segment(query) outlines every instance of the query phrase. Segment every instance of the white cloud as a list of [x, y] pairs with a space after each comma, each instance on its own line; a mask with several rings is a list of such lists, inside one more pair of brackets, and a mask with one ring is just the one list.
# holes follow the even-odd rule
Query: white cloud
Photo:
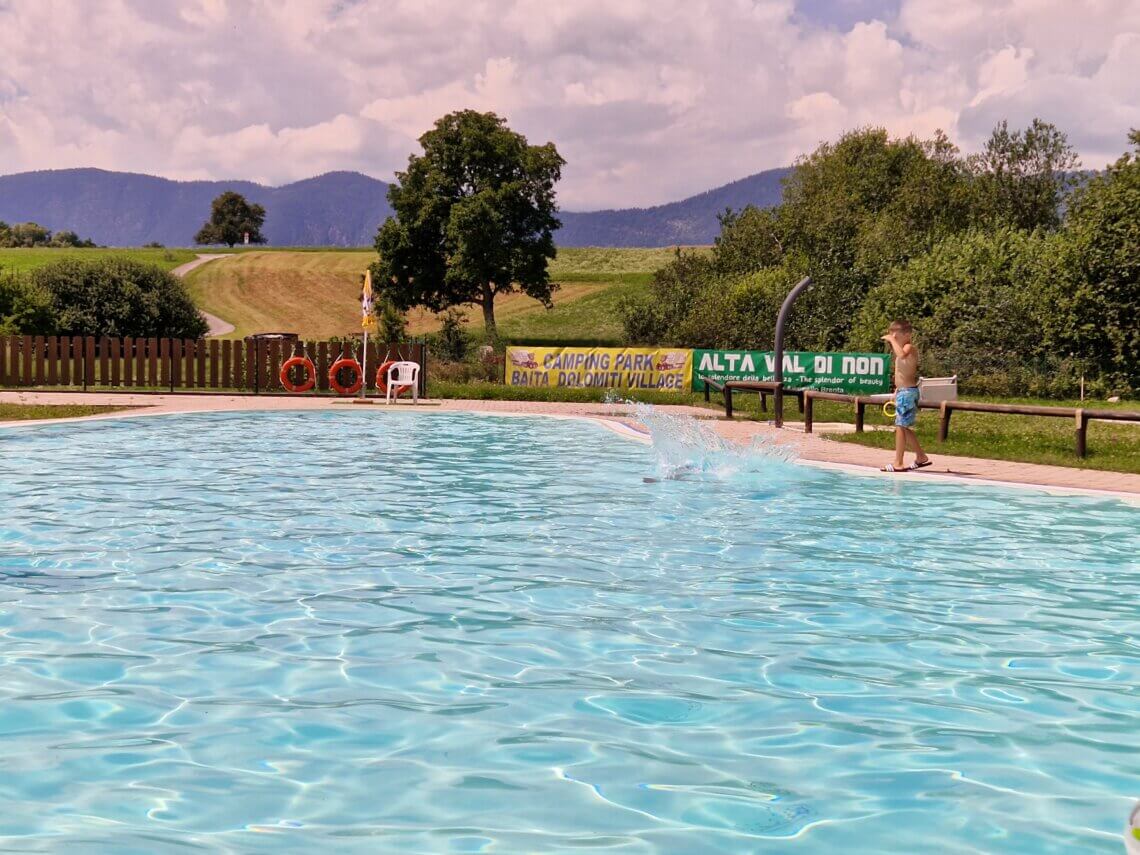
[[182, 177], [232, 177], [279, 183], [334, 169], [358, 169], [385, 179], [404, 166], [418, 136], [446, 111], [467, 107], [496, 110], [535, 142], [555, 141], [568, 161], [559, 195], [567, 208], [652, 204], [673, 199], [791, 160], [850, 127], [874, 123], [900, 135], [945, 129], [967, 150], [976, 149], [1000, 117], [1022, 125], [1037, 114], [1066, 130], [1089, 166], [1101, 166], [1124, 149], [1127, 129], [1140, 123], [1135, 82], [1140, 76], [1140, 4], [1134, 0], [1086, 0], [1077, 13], [1067, 0], [899, 0], [897, 11], [840, 28], [797, 14], [793, 0], [323, 0], [106, 0], [97, 6], [65, 0], [6, 0], [0, 12], [0, 172], [88, 165]]

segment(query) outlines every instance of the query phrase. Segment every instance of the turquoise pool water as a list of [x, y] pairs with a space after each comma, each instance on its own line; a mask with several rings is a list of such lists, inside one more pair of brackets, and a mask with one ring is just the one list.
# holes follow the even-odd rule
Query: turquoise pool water
[[79, 852], [545, 852], [587, 849], [624, 853], [1121, 852], [1123, 823], [1140, 789], [1140, 510], [1117, 502], [840, 475], [765, 459], [706, 456], [671, 442], [672, 463], [691, 453], [706, 470], [655, 484], [656, 452], [587, 423], [546, 419], [352, 412], [168, 416], [0, 431], [0, 850]]

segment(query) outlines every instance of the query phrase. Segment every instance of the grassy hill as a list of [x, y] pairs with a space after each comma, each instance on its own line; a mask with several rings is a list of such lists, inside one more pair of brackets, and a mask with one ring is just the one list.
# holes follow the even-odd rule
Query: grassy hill
[[[243, 252], [205, 264], [187, 276], [187, 283], [199, 307], [236, 325], [232, 338], [265, 331], [294, 331], [309, 339], [359, 333], [359, 277], [376, 255], [370, 250], [332, 252], [267, 250]], [[509, 295], [496, 300], [496, 314], [502, 336], [519, 341], [567, 340], [617, 343], [622, 330], [616, 308], [621, 297], [644, 290], [652, 274], [671, 257], [671, 249], [562, 248], [551, 269], [552, 277], [563, 286], [556, 293], [552, 311], [524, 295]], [[436, 330], [440, 324], [434, 315], [423, 310], [409, 313], [409, 331], [416, 335]], [[481, 309], [466, 308], [470, 331], [476, 338], [482, 334]]]

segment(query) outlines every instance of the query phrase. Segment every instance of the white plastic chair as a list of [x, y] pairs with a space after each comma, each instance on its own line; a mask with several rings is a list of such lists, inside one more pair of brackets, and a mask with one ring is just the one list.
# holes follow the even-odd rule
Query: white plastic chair
[[418, 403], [418, 395], [420, 364], [410, 361], [398, 361], [389, 367], [387, 373], [386, 405], [398, 396], [398, 388], [402, 386], [410, 386], [413, 394], [413, 403]]

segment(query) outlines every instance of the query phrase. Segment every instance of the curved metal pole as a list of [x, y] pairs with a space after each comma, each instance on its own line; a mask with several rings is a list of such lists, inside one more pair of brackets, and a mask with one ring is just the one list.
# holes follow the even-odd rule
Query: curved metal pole
[[778, 315], [775, 333], [775, 352], [774, 380], [777, 385], [775, 391], [775, 425], [780, 428], [783, 424], [783, 367], [784, 345], [784, 331], [787, 318], [793, 305], [803, 291], [811, 286], [812, 282], [811, 277], [805, 277], [797, 283], [785, 298]]

